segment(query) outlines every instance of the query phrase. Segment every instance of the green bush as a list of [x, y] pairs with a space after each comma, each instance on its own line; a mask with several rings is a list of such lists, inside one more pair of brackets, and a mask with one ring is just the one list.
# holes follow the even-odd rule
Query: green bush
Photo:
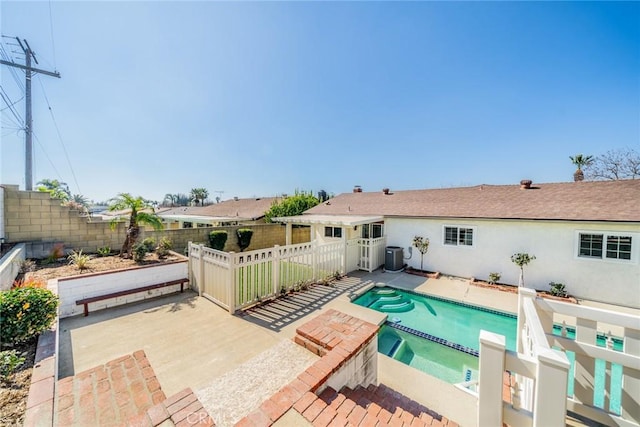
[[221, 230], [210, 231], [208, 238], [209, 238], [209, 246], [213, 249], [220, 250], [218, 251], [223, 251], [228, 237], [227, 231]]
[[82, 253], [82, 249], [77, 252], [74, 249], [68, 256], [69, 265], [74, 265], [81, 271], [88, 268], [88, 262], [90, 261], [90, 257], [87, 255]]
[[152, 237], [148, 237], [143, 240], [141, 244], [144, 246], [147, 252], [153, 252], [156, 246], [156, 240]]
[[0, 342], [5, 343], [20, 343], [30, 340], [49, 328], [55, 319], [59, 298], [47, 289], [25, 287], [27, 288], [17, 288], [0, 293], [0, 333]]
[[163, 237], [160, 241], [155, 251], [158, 257], [162, 259], [168, 256], [170, 251], [171, 250], [173, 246], [171, 240], [167, 237]]
[[141, 262], [145, 257], [148, 252], [147, 246], [142, 243], [140, 243], [133, 246], [132, 251], [132, 256], [133, 260], [137, 262]]
[[104, 257], [109, 256], [111, 253], [111, 249], [109, 246], [105, 246], [105, 247], [98, 248], [97, 251], [99, 256]]
[[236, 233], [237, 233], [238, 241], [238, 245], [240, 248], [241, 252], [243, 251], [250, 246], [251, 240], [253, 234], [253, 230], [252, 229], [248, 229], [244, 228], [246, 229], [238, 229]]
[[561, 283], [551, 282], [549, 284], [550, 288], [550, 292], [549, 293], [554, 296], [562, 297], [566, 297], [569, 295], [568, 294], [565, 288], [565, 285]]
[[26, 358], [19, 355], [18, 350], [10, 350], [6, 351], [0, 351], [0, 380], [4, 381], [6, 382], [9, 378], [9, 376], [15, 372], [17, 368], [21, 366], [25, 362]]

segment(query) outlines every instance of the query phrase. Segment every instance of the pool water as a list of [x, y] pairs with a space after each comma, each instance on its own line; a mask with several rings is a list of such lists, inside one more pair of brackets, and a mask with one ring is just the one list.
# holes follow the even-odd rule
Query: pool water
[[[371, 289], [351, 302], [388, 314], [388, 320], [379, 333], [377, 351], [451, 384], [478, 379], [478, 356], [480, 330], [486, 330], [505, 336], [507, 349], [516, 351], [517, 319], [515, 315], [388, 287]], [[619, 415], [622, 384], [622, 366], [612, 363], [609, 368], [611, 386], [608, 392], [610, 397], [609, 411]], [[605, 383], [607, 364], [604, 360], [595, 360], [594, 405], [604, 409]], [[575, 353], [566, 351], [570, 366], [569, 379], [574, 377]], [[613, 338], [613, 350], [622, 351], [622, 340]], [[598, 335], [596, 344], [604, 348], [607, 342], [605, 336]], [[566, 338], [575, 339], [575, 329], [566, 327]], [[553, 334], [562, 335], [562, 327], [555, 324]], [[573, 382], [569, 381], [567, 394], [573, 396]]]
[[415, 293], [387, 287], [373, 288], [354, 300], [355, 304], [371, 308], [375, 310], [388, 313], [388, 320], [398, 324], [460, 345], [477, 352], [479, 348], [479, 334], [482, 329], [506, 336], [506, 348], [516, 351], [516, 339], [517, 319], [515, 315]]

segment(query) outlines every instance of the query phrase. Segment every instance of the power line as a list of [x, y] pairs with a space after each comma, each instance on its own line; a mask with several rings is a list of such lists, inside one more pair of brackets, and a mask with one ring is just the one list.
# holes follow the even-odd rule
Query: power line
[[52, 119], [60, 142], [63, 148], [64, 153], [75, 183], [78, 189], [78, 193], [83, 194], [78, 183], [75, 172], [72, 165], [65, 145], [62, 137], [56, 120], [51, 106], [50, 105], [45, 89], [40, 78], [38, 78], [42, 91], [50, 113]]
[[63, 181], [62, 177], [60, 173], [55, 166], [55, 165], [47, 153], [36, 134], [34, 133], [33, 135], [36, 141], [36, 142], [42, 151], [44, 155], [49, 162], [58, 178], [61, 181]]
[[15, 103], [11, 101], [8, 95], [2, 86], [0, 86], [0, 96], [9, 109], [16, 120], [16, 124], [21, 125], [19, 126], [24, 126], [24, 121], [20, 115], [13, 106]]
[[54, 64], [54, 69], [57, 69], [56, 56], [55, 50], [54, 35], [53, 24], [52, 13], [51, 0], [49, 0], [49, 9], [50, 27], [50, 31], [52, 47], [53, 56]]

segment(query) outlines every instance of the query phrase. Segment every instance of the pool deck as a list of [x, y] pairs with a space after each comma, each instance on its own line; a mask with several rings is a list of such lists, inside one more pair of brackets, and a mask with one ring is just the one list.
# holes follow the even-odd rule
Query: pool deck
[[[388, 273], [377, 271], [372, 273], [354, 272], [332, 286], [314, 286], [310, 290], [292, 295], [231, 315], [225, 310], [192, 292], [187, 292], [94, 312], [88, 317], [77, 316], [60, 320], [59, 375], [60, 379], [143, 349], [155, 372], [162, 389], [168, 396], [190, 387], [206, 401], [208, 396], [220, 406], [219, 399], [225, 396], [216, 387], [216, 380], [223, 389], [232, 381], [243, 381], [243, 370], [262, 372], [268, 377], [270, 368], [277, 365], [278, 357], [270, 353], [295, 336], [295, 329], [327, 309], [332, 308], [375, 324], [381, 324], [387, 315], [350, 303], [351, 299], [372, 287], [388, 285], [513, 313], [517, 313], [517, 294], [474, 286], [464, 279], [445, 277], [430, 279], [404, 273]], [[409, 396], [413, 393], [403, 382], [404, 376], [381, 371], [379, 379]], [[293, 370], [278, 381], [295, 378], [312, 359], [301, 357]], [[584, 305], [638, 314], [638, 310], [621, 310], [615, 307], [584, 301]], [[270, 367], [259, 363], [261, 359], [272, 360]], [[388, 361], [381, 366], [394, 367], [394, 361]], [[256, 384], [257, 378], [245, 380]], [[249, 412], [253, 409], [247, 406], [243, 411]], [[240, 410], [233, 419], [243, 415]], [[233, 380], [233, 372], [239, 373]], [[237, 396], [228, 398], [238, 400]]]

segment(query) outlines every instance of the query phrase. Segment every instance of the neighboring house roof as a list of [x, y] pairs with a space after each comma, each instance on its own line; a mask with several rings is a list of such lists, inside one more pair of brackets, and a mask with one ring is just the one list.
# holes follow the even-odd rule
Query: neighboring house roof
[[257, 220], [263, 218], [266, 211], [268, 211], [274, 202], [282, 200], [276, 197], [233, 199], [205, 206], [183, 207], [172, 208], [158, 214], [163, 217], [177, 215], [190, 215], [200, 217], [220, 218], [237, 220], [241, 219], [246, 220]]
[[304, 215], [375, 215], [413, 217], [516, 219], [602, 221], [640, 222], [640, 180], [621, 180], [619, 181], [599, 181], [559, 183], [533, 184], [530, 189], [522, 189], [520, 185], [481, 185], [470, 187], [398, 191], [386, 193], [374, 192], [344, 193], [306, 211]]
[[379, 215], [375, 216], [343, 215], [299, 215], [295, 216], [272, 218], [274, 222], [290, 223], [295, 224], [313, 224], [347, 226], [355, 226], [363, 224], [373, 223], [383, 221], [384, 217]]

